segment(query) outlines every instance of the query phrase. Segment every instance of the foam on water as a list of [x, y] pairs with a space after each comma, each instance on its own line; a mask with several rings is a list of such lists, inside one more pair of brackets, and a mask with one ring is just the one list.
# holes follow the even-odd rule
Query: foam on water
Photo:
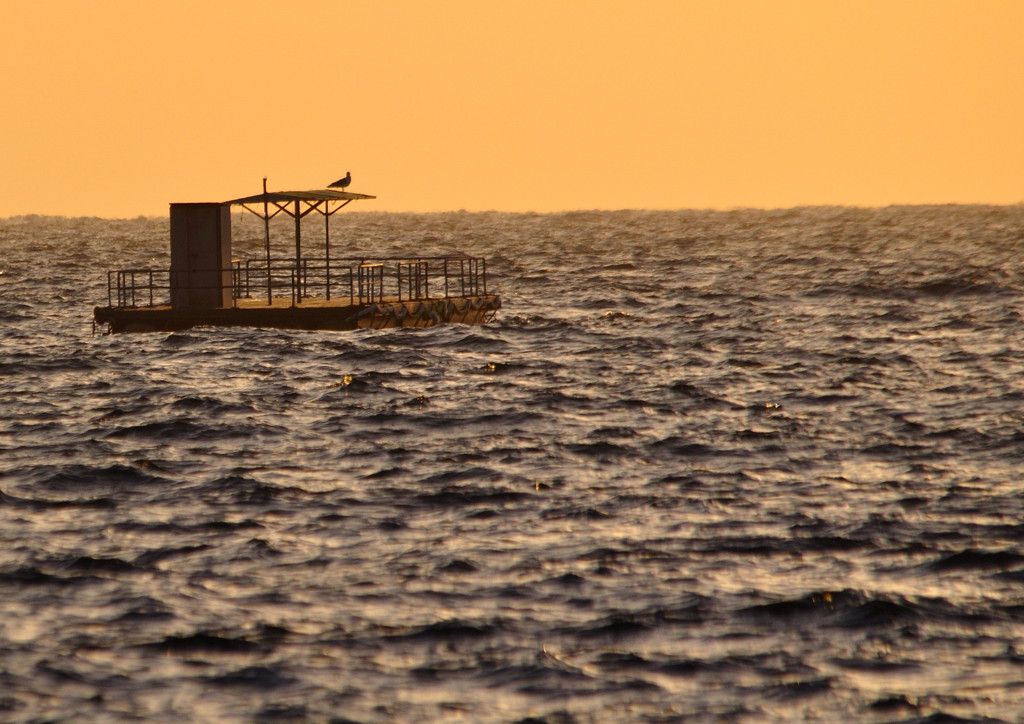
[[[1024, 442], [1020, 252], [1024, 207], [941, 207], [533, 214], [343, 215], [332, 234], [369, 253], [482, 254], [505, 305], [494, 325], [340, 333], [201, 328], [172, 334], [91, 336], [91, 306], [106, 303], [105, 269], [167, 264], [166, 220], [0, 219], [0, 379], [3, 391], [0, 419], [0, 719], [37, 720], [636, 721], [1018, 720], [1024, 642], [1024, 488], [1017, 470]], [[236, 222], [236, 252], [260, 252], [263, 230], [244, 218]]]

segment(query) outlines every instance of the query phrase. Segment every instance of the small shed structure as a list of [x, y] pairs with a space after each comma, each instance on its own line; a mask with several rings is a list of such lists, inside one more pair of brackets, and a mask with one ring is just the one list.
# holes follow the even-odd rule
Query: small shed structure
[[232, 303], [231, 232], [230, 206], [218, 203], [171, 203], [170, 208], [170, 226], [171, 256], [169, 281], [171, 306], [176, 309], [229, 307]]

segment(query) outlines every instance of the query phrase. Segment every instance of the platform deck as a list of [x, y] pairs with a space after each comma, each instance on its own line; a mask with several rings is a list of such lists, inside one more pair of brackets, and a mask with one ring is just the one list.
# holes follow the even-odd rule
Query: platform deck
[[491, 318], [502, 304], [498, 295], [471, 296], [411, 301], [399, 301], [396, 296], [374, 303], [352, 304], [350, 298], [333, 299], [306, 297], [298, 305], [289, 298], [275, 298], [270, 305], [266, 299], [238, 299], [233, 307], [203, 309], [191, 308], [173, 308], [169, 305], [131, 308], [97, 307], [94, 314], [95, 323], [108, 326], [110, 332], [178, 331], [198, 326], [243, 326], [247, 327], [315, 330], [353, 330], [361, 328], [424, 327], [442, 323], [480, 324]]

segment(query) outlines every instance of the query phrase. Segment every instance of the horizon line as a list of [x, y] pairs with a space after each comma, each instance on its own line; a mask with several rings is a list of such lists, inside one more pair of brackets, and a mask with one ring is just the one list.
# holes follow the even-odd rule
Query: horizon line
[[[389, 210], [353, 209], [346, 211], [346, 215], [353, 214], [437, 215], [444, 214], [491, 214], [532, 215], [536, 216], [581, 213], [662, 212], [666, 213], [692, 211], [719, 212], [752, 211], [783, 211], [805, 209], [841, 208], [848, 209], [879, 209], [909, 207], [967, 206], [998, 207], [1006, 208], [1024, 205], [1024, 199], [1014, 202], [1001, 203], [995, 202], [963, 202], [953, 201], [931, 202], [894, 202], [882, 204], [806, 203], [781, 206], [736, 205], [724, 206], [634, 207], [602, 208], [569, 208], [549, 211], [486, 209], [457, 209], [422, 211], [410, 210]], [[132, 215], [67, 214], [52, 213], [25, 212], [0, 216], [0, 221], [29, 218], [95, 219], [112, 221], [168, 218], [168, 214], [155, 214], [143, 213]]]

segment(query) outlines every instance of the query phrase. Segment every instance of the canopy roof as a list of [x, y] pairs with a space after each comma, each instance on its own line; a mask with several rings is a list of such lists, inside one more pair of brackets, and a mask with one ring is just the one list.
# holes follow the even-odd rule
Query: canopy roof
[[262, 202], [275, 203], [284, 203], [296, 201], [312, 202], [331, 201], [347, 201], [377, 198], [375, 196], [328, 189], [321, 190], [301, 191], [266, 192], [247, 197], [227, 201], [222, 203], [233, 205], [242, 205]]

